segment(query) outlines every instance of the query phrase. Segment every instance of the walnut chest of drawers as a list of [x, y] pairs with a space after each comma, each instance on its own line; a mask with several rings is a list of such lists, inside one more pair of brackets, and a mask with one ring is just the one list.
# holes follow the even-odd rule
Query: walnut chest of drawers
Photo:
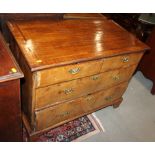
[[84, 19], [70, 20], [72, 19], [55, 21], [49, 20], [9, 21], [7, 25], [10, 33], [10, 46], [25, 75], [25, 82], [22, 87], [22, 100], [24, 115], [24, 121], [30, 136], [34, 136], [38, 134], [60, 125], [66, 122], [95, 111], [104, 107], [111, 105], [118, 106], [122, 100], [122, 96], [126, 89], [129, 81], [137, 66], [144, 52], [148, 47], [137, 39], [132, 35], [112, 21], [103, 19]]
[[20, 69], [7, 46], [0, 32], [0, 142], [13, 141], [22, 141], [22, 124], [21, 109], [20, 90], [20, 80], [23, 76], [23, 74]]

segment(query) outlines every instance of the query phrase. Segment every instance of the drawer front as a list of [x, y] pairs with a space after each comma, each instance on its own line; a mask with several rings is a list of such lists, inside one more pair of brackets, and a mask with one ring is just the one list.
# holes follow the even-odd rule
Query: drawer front
[[46, 86], [53, 84], [58, 83], [75, 79], [84, 77], [93, 75], [99, 73], [102, 66], [102, 60], [98, 60], [94, 61], [90, 61], [85, 63], [80, 63], [72, 65], [65, 66], [61, 67], [54, 68], [46, 70], [40, 71], [37, 72], [37, 77], [36, 88]]
[[118, 86], [111, 88], [107, 90], [98, 92], [87, 96], [86, 97], [82, 97], [75, 100], [57, 105], [40, 111], [36, 112], [36, 130], [42, 130], [49, 127], [56, 127], [56, 126], [64, 123], [78, 117], [91, 112], [94, 110], [96, 110], [104, 106], [108, 106], [108, 105], [112, 104], [113, 101], [120, 98], [124, 92], [127, 86], [127, 83], [125, 83]]
[[138, 64], [138, 63], [140, 60], [143, 54], [144, 53], [137, 53], [133, 54], [129, 54], [118, 56], [113, 57], [109, 58], [105, 58], [103, 61], [103, 63], [102, 67], [101, 72], [103, 72], [111, 70], [125, 67], [129, 67], [131, 65]]
[[68, 120], [72, 119], [84, 113], [83, 107], [82, 104], [81, 98], [74, 101], [72, 101], [65, 103], [54, 106], [50, 108], [45, 109], [38, 112], [36, 112], [36, 130], [40, 130], [57, 125], [59, 125], [67, 121]]
[[85, 104], [85, 111], [90, 111], [94, 109], [101, 108], [99, 107], [106, 106], [113, 104], [111, 103], [120, 98], [121, 98], [127, 87], [128, 83], [129, 82], [125, 82], [125, 83], [118, 85], [106, 90], [100, 91], [94, 94], [86, 96], [84, 99], [86, 101]]
[[79, 79], [70, 81], [69, 82], [65, 82], [58, 84], [52, 85], [44, 88], [40, 88], [36, 89], [36, 103], [35, 107], [37, 110], [41, 108], [56, 104], [56, 103], [74, 99], [94, 92], [98, 90], [105, 89], [119, 84], [125, 81], [128, 81], [129, 79], [132, 75], [136, 67], [137, 66], [131, 66], [131, 67], [119, 69], [120, 70], [114, 70], [109, 72], [105, 72], [101, 74], [94, 75], [89, 77]]
[[103, 72], [105, 73], [100, 74], [100, 82], [96, 89], [98, 90], [105, 89], [109, 87], [111, 87], [117, 85], [121, 83], [129, 80], [134, 72], [137, 66], [134, 65], [126, 68], [122, 68], [117, 70], [113, 70], [108, 72]]
[[73, 80], [68, 82], [64, 82], [59, 84], [57, 84], [43, 88], [40, 88], [36, 89], [36, 103], [35, 108], [38, 109], [60, 102], [64, 102], [66, 100], [71, 100], [77, 98], [81, 96], [88, 95], [86, 94], [91, 93], [95, 91], [96, 90], [96, 86], [99, 84], [100, 80], [100, 75], [94, 75], [92, 76], [75, 80]]

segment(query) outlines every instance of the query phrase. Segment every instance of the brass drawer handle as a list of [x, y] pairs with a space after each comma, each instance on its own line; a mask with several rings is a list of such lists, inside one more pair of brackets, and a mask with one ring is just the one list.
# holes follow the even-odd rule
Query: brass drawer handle
[[122, 60], [124, 63], [128, 62], [129, 60], [129, 58], [127, 57], [123, 57]]
[[72, 88], [67, 88], [69, 89], [65, 89], [64, 92], [66, 94], [70, 94], [74, 91], [73, 90]]
[[99, 75], [95, 75], [91, 77], [93, 81], [94, 80], [98, 80], [99, 79]]
[[114, 81], [116, 81], [120, 80], [120, 78], [117, 74], [117, 76], [114, 76], [112, 77]]
[[112, 96], [109, 96], [104, 99], [107, 101], [112, 101]]
[[61, 114], [59, 115], [63, 117], [64, 117], [70, 114], [71, 113], [67, 111]]
[[68, 72], [71, 74], [76, 74], [80, 72], [80, 68], [73, 68], [75, 69], [70, 69]]

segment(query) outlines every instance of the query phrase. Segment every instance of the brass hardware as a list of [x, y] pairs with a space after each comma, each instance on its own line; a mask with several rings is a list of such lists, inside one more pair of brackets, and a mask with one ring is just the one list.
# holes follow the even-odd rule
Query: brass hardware
[[94, 75], [93, 77], [92, 75], [92, 80], [98, 80], [99, 78], [99, 76], [98, 75]]
[[92, 96], [89, 96], [85, 99], [88, 101], [92, 100]]
[[113, 80], [118, 81], [120, 78], [118, 75], [117, 76], [113, 76]]
[[10, 73], [11, 74], [16, 73], [17, 72], [16, 68], [11, 68]]
[[129, 60], [129, 58], [127, 57], [123, 57], [122, 60], [124, 63], [128, 62]]
[[62, 117], [69, 115], [71, 113], [67, 111], [61, 114], [61, 116], [64, 116]]
[[112, 101], [112, 96], [108, 96], [110, 97], [106, 97], [105, 100], [108, 101]]
[[70, 69], [68, 72], [72, 74], [77, 74], [80, 70], [80, 68], [73, 68], [75, 69]]
[[66, 94], [70, 94], [74, 91], [73, 90], [72, 88], [67, 88], [69, 89], [65, 89], [64, 92]]
[[42, 62], [42, 60], [38, 60], [35, 62], [40, 63]]

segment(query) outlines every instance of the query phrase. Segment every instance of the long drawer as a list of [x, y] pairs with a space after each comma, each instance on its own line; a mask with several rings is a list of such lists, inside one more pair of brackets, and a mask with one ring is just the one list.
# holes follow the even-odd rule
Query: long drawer
[[80, 78], [97, 74], [101, 72], [109, 71], [115, 69], [121, 68], [128, 67], [131, 65], [137, 64], [142, 56], [144, 54], [140, 53], [136, 53], [134, 54], [127, 54], [119, 56], [117, 56], [109, 58], [102, 59], [90, 61], [82, 63], [78, 63], [76, 64], [59, 67], [48, 69], [36, 72], [36, 88], [42, 87], [58, 83], [71, 80]]
[[63, 102], [65, 101], [74, 99], [102, 89], [105, 89], [116, 85], [122, 82], [127, 81], [128, 81], [136, 67], [137, 66], [132, 66], [130, 67], [121, 69], [108, 72], [106, 72], [88, 77], [83, 78], [62, 83], [49, 86], [44, 88], [40, 88], [36, 89], [36, 103], [35, 108], [38, 109], [43, 108], [50, 105], [56, 104], [59, 102]]
[[36, 117], [36, 130], [42, 130], [46, 128], [54, 126], [59, 125], [68, 121], [72, 119], [76, 118], [85, 114], [93, 111], [105, 106], [112, 104], [112, 102], [120, 98], [124, 92], [127, 86], [127, 83], [123, 83], [123, 84], [116, 86], [107, 90], [101, 91], [98, 92], [84, 97], [82, 97], [72, 101], [59, 104], [55, 106], [50, 107], [40, 111], [36, 111], [35, 113]]
[[46, 86], [53, 84], [71, 80], [84, 77], [89, 76], [96, 74], [98, 74], [100, 72], [102, 65], [102, 60], [97, 60], [95, 61], [91, 61], [83, 63], [79, 63], [71, 65], [64, 66], [60, 67], [58, 67], [37, 72], [37, 79], [36, 88]]
[[97, 75], [95, 75], [93, 76], [87, 77], [75, 80], [70, 81], [57, 84], [43, 88], [36, 89], [36, 103], [35, 108], [37, 109], [50, 105], [55, 104], [58, 102], [63, 102], [66, 100], [71, 100], [81, 96], [83, 96], [92, 92], [95, 90], [96, 90], [96, 86], [99, 84], [99, 80]]
[[94, 109], [99, 108], [102, 106], [110, 105], [112, 102], [120, 98], [121, 98], [121, 97], [125, 91], [127, 87], [128, 83], [129, 82], [125, 82], [123, 83], [113, 87], [106, 90], [100, 91], [96, 93], [88, 95], [83, 99], [86, 100], [87, 104], [85, 106], [85, 112], [90, 111]]
[[131, 77], [137, 66], [138, 65], [133, 65], [131, 66], [126, 68], [116, 69], [118, 70], [114, 70], [107, 72], [103, 72], [105, 73], [100, 74], [100, 80], [99, 85], [95, 88], [98, 90], [105, 89], [111, 87], [120, 83], [124, 81], [128, 81]]

